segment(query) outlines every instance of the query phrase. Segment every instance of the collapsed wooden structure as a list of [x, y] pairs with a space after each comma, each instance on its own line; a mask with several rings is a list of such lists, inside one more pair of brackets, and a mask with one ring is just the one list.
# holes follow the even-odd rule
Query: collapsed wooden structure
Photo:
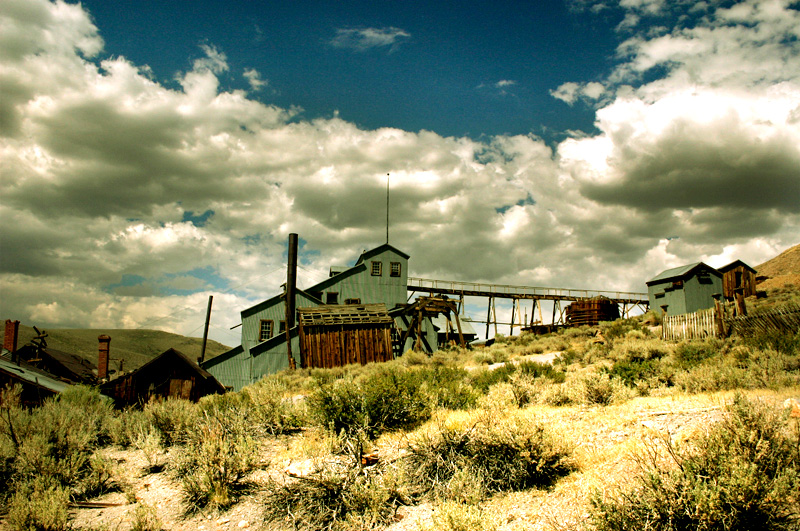
[[[446, 335], [448, 342], [454, 341], [455, 332], [457, 327], [458, 346], [466, 347], [463, 335], [456, 302], [445, 297], [420, 297], [413, 303], [399, 306], [391, 312], [392, 316], [398, 318], [402, 323], [404, 331], [400, 335], [398, 343], [401, 347], [405, 347], [408, 340], [412, 341], [414, 350], [421, 351], [431, 354], [435, 350], [428, 340], [423, 330], [423, 324], [440, 315], [444, 315], [446, 320]], [[456, 325], [455, 329], [452, 325], [451, 315], [453, 315]]]

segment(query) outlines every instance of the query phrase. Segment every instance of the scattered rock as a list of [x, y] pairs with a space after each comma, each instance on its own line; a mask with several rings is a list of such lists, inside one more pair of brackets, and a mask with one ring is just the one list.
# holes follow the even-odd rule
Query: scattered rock
[[249, 522], [246, 520], [242, 520], [238, 523], [238, 527], [241, 528], [246, 528], [250, 526]]

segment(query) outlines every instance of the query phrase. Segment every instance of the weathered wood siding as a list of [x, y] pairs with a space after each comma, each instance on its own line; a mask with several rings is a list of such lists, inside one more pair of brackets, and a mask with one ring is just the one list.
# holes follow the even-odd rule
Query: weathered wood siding
[[393, 359], [391, 344], [391, 326], [387, 324], [367, 325], [302, 326], [300, 336], [300, 348], [307, 368], [333, 368], [356, 363], [362, 365], [373, 362], [383, 362]]
[[662, 321], [662, 339], [667, 340], [676, 340], [699, 339], [710, 337], [717, 337], [718, 333], [718, 318], [714, 308], [709, 309], [687, 314], [668, 316]]
[[756, 294], [756, 277], [755, 273], [744, 265], [740, 265], [723, 273], [723, 296], [727, 299], [733, 299], [735, 295], [734, 291], [738, 288], [742, 288], [744, 297], [752, 296]]

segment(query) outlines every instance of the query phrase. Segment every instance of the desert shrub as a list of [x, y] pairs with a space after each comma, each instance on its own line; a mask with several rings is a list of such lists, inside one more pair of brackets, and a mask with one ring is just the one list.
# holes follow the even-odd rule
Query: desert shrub
[[496, 492], [548, 486], [572, 470], [569, 451], [552, 436], [542, 425], [531, 422], [501, 422], [491, 418], [483, 418], [470, 427], [463, 428], [440, 425], [434, 429], [420, 433], [410, 445], [404, 464], [409, 484], [416, 490], [416, 495], [447, 499], [458, 499], [466, 491], [479, 491], [483, 496]]
[[651, 446], [639, 459], [641, 469], [634, 488], [604, 499], [599, 493], [592, 498], [592, 527], [598, 531], [645, 529], [656, 531], [675, 531], [687, 529], [734, 531], [797, 530], [800, 523], [800, 445], [797, 432], [789, 435], [786, 425], [778, 413], [762, 403], [749, 401], [738, 395], [728, 408], [726, 417], [698, 440], [678, 446], [666, 439], [658, 446]]
[[132, 511], [132, 519], [130, 531], [162, 531], [162, 524], [154, 507], [141, 503], [137, 503]]
[[468, 373], [465, 369], [461, 368], [443, 365], [431, 365], [417, 368], [411, 374], [419, 383], [421, 387], [430, 398], [435, 406], [453, 410], [462, 410], [475, 408], [480, 393], [469, 384]]
[[197, 406], [188, 400], [170, 398], [165, 400], [157, 400], [147, 403], [144, 408], [144, 412], [150, 424], [158, 430], [166, 447], [185, 442], [193, 430], [197, 417]]
[[619, 319], [609, 322], [601, 322], [599, 328], [603, 336], [608, 340], [610, 340], [624, 336], [632, 330], [641, 330], [642, 326], [640, 319], [632, 318], [625, 319]]
[[190, 510], [205, 508], [226, 508], [235, 502], [237, 495], [245, 486], [241, 480], [258, 465], [258, 449], [254, 440], [250, 435], [243, 419], [229, 415], [219, 416], [205, 412], [195, 425], [185, 444], [179, 451], [173, 465], [176, 476], [180, 479], [186, 501]]
[[640, 382], [649, 380], [658, 375], [660, 371], [660, 360], [656, 359], [649, 359], [645, 360], [625, 361], [618, 361], [606, 372], [613, 378], [617, 378], [630, 387], [636, 387]]
[[132, 408], [128, 408], [116, 414], [109, 419], [108, 429], [110, 438], [112, 443], [124, 448], [131, 447], [140, 433], [148, 431], [151, 426], [148, 416], [141, 410]]
[[382, 484], [380, 474], [373, 470], [329, 465], [314, 474], [288, 482], [280, 482], [273, 479], [267, 485], [265, 495], [265, 520], [272, 522], [286, 521], [293, 529], [312, 531], [323, 529], [333, 531], [373, 529], [389, 524], [395, 511], [395, 495]]
[[789, 356], [800, 355], [800, 331], [778, 330], [771, 329], [769, 330], [754, 330], [749, 334], [743, 338], [743, 342], [747, 345], [760, 350], [773, 350]]
[[41, 476], [18, 484], [16, 490], [11, 497], [6, 518], [9, 528], [15, 531], [65, 531], [70, 529], [68, 508], [70, 499], [69, 489], [46, 477]]
[[569, 397], [571, 402], [603, 406], [627, 401], [634, 397], [636, 392], [628, 387], [620, 380], [616, 378], [611, 378], [607, 373], [585, 372], [573, 376], [566, 381], [564, 391]]
[[142, 428], [132, 441], [132, 446], [143, 453], [147, 464], [147, 472], [151, 473], [159, 471], [163, 466], [161, 458], [164, 453], [164, 447], [161, 432], [151, 425], [149, 425], [144, 428]]
[[420, 527], [424, 531], [494, 531], [499, 528], [498, 524], [490, 519], [482, 508], [474, 505], [452, 502], [445, 502], [438, 506], [432, 517], [431, 524]]
[[309, 399], [309, 410], [319, 424], [337, 434], [342, 433], [352, 436], [362, 431], [370, 440], [384, 432], [411, 427], [428, 419], [431, 412], [428, 396], [423, 392], [421, 381], [408, 371], [404, 371], [393, 368], [386, 368], [371, 375], [359, 382], [343, 380], [321, 385]]
[[721, 341], [713, 340], [693, 341], [686, 341], [679, 343], [674, 352], [674, 358], [678, 367], [684, 369], [689, 369], [698, 365], [717, 354], [721, 346]]

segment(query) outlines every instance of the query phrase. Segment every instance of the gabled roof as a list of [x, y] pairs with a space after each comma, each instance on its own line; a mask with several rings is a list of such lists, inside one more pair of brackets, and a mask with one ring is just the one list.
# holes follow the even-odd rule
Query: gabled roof
[[[80, 381], [86, 382], [95, 380], [97, 367], [90, 361], [78, 355], [54, 349], [48, 347], [41, 350], [41, 354], [47, 356], [52, 360], [62, 366], [65, 370], [74, 375]], [[39, 352], [36, 347], [30, 345], [26, 345], [18, 349], [17, 353], [25, 360], [30, 360], [32, 356], [38, 356]]]
[[666, 270], [657, 275], [657, 276], [646, 282], [646, 285], [649, 285], [674, 279], [680, 279], [688, 277], [698, 270], [705, 270], [719, 277], [723, 276], [718, 271], [702, 262], [698, 262]]
[[363, 252], [357, 261], [356, 260], [356, 265], [362, 264], [362, 263], [371, 258], [388, 250], [393, 251], [401, 256], [407, 260], [411, 257], [410, 256], [389, 244], [385, 243], [371, 250]]
[[64, 391], [70, 384], [57, 380], [53, 377], [26, 364], [22, 364], [18, 365], [4, 358], [0, 357], [0, 372], [8, 374], [14, 377], [39, 387], [44, 388], [56, 393]]
[[719, 272], [724, 273], [733, 269], [741, 266], [754, 273], [758, 272], [752, 267], [740, 260], [737, 260], [733, 262], [718, 269]]
[[[349, 268], [342, 268], [338, 266], [332, 267], [332, 271], [335, 270], [336, 274], [313, 286], [303, 289], [297, 289], [297, 293], [301, 293], [310, 299], [323, 304], [323, 302], [309, 294], [312, 292], [319, 291], [323, 291], [328, 287], [336, 284], [348, 277], [366, 269], [365, 261], [386, 251], [390, 250], [407, 259], [411, 257], [387, 243], [368, 251], [364, 251], [357, 260], [354, 266]], [[241, 314], [243, 318], [266, 309], [279, 303], [283, 300], [283, 292], [276, 295], [249, 308], [242, 310]]]
[[[194, 361], [184, 354], [176, 349], [171, 348], [159, 355], [133, 371], [122, 376], [118, 379], [132, 377], [146, 371], [151, 366], [155, 364], [165, 357], [171, 356], [179, 358], [197, 372], [203, 379], [216, 381], [213, 375], [201, 367]], [[110, 384], [117, 379], [109, 381]], [[220, 384], [219, 384], [220, 388], [225, 388]]]

